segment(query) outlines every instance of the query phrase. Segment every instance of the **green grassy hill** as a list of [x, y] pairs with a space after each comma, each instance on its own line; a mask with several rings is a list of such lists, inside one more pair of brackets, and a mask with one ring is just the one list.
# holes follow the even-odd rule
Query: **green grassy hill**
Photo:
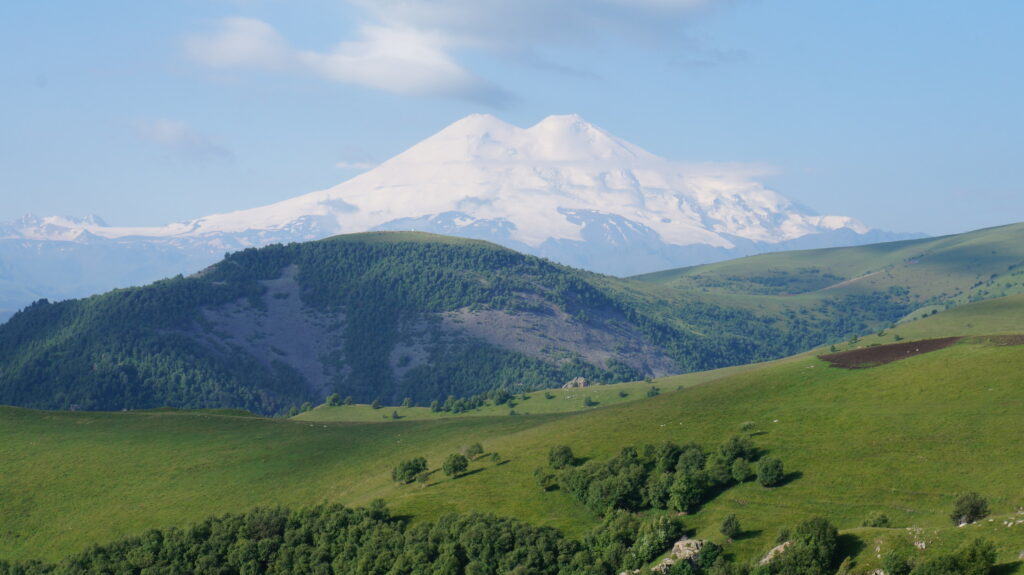
[[922, 303], [959, 304], [1024, 292], [1024, 222], [949, 236], [851, 247], [772, 253], [705, 265], [638, 276], [633, 278], [645, 283], [714, 294], [791, 295], [816, 293], [828, 295], [872, 293], [897, 288], [906, 288]]
[[[300, 506], [326, 501], [362, 504], [382, 496], [396, 512], [422, 521], [449, 511], [481, 510], [557, 527], [577, 537], [599, 522], [599, 518], [563, 491], [541, 492], [532, 476], [553, 445], [570, 445], [579, 456], [602, 461], [626, 446], [671, 441], [716, 445], [752, 421], [757, 445], [783, 460], [792, 477], [784, 486], [768, 490], [750, 482], [730, 489], [683, 522], [698, 536], [725, 543], [716, 530], [724, 515], [736, 513], [748, 534], [725, 547], [738, 558], [754, 558], [771, 546], [778, 530], [815, 515], [829, 516], [844, 532], [844, 545], [865, 568], [877, 565], [876, 553], [909, 537], [926, 542], [926, 554], [945, 551], [978, 534], [997, 542], [1005, 573], [1018, 572], [1024, 523], [1007, 528], [1005, 520], [1024, 518], [1023, 460], [1024, 346], [1004, 346], [969, 340], [945, 349], [869, 369], [842, 370], [807, 354], [740, 371], [708, 377], [706, 383], [686, 387], [696, 375], [656, 380], [662, 392], [657, 397], [603, 404], [593, 409], [511, 416], [482, 414], [358, 422], [312, 421], [334, 417], [330, 411], [316, 410], [295, 421], [184, 412], [60, 413], [2, 408], [0, 418], [0, 557], [53, 559], [89, 545], [155, 527], [187, 524], [211, 515], [273, 504]], [[471, 442], [481, 442], [487, 452], [500, 452], [499, 461], [473, 462], [469, 475], [453, 480], [436, 473], [427, 486], [393, 484], [389, 470], [401, 460], [424, 455], [435, 469], [444, 457]], [[962, 321], [981, 331], [988, 317], [1021, 317], [1024, 302], [1015, 298], [972, 305], [900, 327], [904, 334], [957, 335]], [[990, 500], [993, 520], [955, 529], [948, 518], [955, 493], [975, 489]], [[860, 523], [874, 510], [892, 518], [892, 529], [862, 528]], [[565, 405], [564, 400], [533, 396], [516, 406], [526, 412], [535, 404]], [[638, 391], [651, 384], [636, 383], [618, 389]], [[991, 331], [1006, 331], [1011, 319]]]

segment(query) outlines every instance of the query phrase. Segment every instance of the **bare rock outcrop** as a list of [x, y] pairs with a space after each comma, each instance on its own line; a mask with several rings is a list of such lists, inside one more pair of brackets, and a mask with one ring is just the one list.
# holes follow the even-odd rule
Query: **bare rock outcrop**
[[592, 385], [590, 381], [583, 377], [576, 377], [563, 385], [561, 389], [566, 389], [583, 388], [588, 387]]

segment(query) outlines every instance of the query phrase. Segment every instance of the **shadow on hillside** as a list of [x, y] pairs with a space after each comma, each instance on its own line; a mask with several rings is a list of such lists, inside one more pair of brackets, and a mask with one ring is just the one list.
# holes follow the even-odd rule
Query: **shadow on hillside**
[[732, 537], [733, 541], [738, 541], [755, 538], [760, 536], [765, 532], [762, 530], [745, 530]]
[[1024, 573], [1024, 561], [1015, 561], [1015, 562], [997, 565], [990, 570], [991, 575], [1011, 575]]
[[857, 557], [865, 547], [865, 545], [861, 538], [853, 534], [843, 534], [838, 537], [838, 556], [843, 557]]
[[804, 475], [801, 471], [795, 471], [797, 472], [792, 472], [785, 475], [782, 480], [777, 486], [778, 487], [789, 485], [789, 484], [802, 478]]
[[478, 468], [462, 473], [453, 479], [457, 479], [474, 475], [484, 471], [484, 468]]

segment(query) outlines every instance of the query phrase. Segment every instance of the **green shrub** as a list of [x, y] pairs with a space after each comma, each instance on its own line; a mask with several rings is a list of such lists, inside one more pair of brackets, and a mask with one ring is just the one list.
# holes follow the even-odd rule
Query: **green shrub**
[[734, 460], [731, 469], [731, 474], [733, 479], [737, 482], [741, 483], [747, 481], [753, 474], [750, 464], [746, 460], [739, 458]]
[[457, 477], [467, 470], [469, 461], [463, 454], [450, 454], [442, 466], [442, 470], [448, 477]]
[[410, 460], [403, 461], [392, 470], [392, 479], [397, 482], [407, 484], [411, 482], [421, 473], [427, 471], [427, 460], [423, 457], [417, 457]]
[[723, 521], [720, 527], [720, 532], [729, 539], [733, 539], [742, 531], [740, 523], [735, 514], [728, 514]]
[[559, 445], [551, 448], [548, 459], [549, 465], [555, 469], [561, 469], [575, 465], [575, 457], [570, 446]]
[[950, 517], [952, 521], [955, 525], [959, 525], [972, 523], [988, 515], [989, 511], [987, 500], [979, 494], [975, 492], [967, 492], [958, 496], [954, 503], [954, 509]]
[[867, 527], [887, 528], [892, 526], [890, 520], [886, 514], [876, 511], [872, 511], [862, 523], [862, 526]]
[[773, 487], [778, 485], [784, 480], [784, 470], [782, 462], [776, 458], [766, 457], [758, 464], [757, 475], [758, 482], [765, 487]]

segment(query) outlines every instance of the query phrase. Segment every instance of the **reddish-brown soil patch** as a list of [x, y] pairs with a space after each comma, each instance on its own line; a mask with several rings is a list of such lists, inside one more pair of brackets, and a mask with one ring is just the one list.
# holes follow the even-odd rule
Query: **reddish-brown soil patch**
[[948, 338], [934, 339], [870, 347], [823, 355], [819, 356], [819, 358], [830, 363], [832, 367], [838, 367], [848, 369], [855, 369], [872, 367], [889, 363], [917, 355], [939, 350], [950, 346], [962, 340], [961, 336]]

